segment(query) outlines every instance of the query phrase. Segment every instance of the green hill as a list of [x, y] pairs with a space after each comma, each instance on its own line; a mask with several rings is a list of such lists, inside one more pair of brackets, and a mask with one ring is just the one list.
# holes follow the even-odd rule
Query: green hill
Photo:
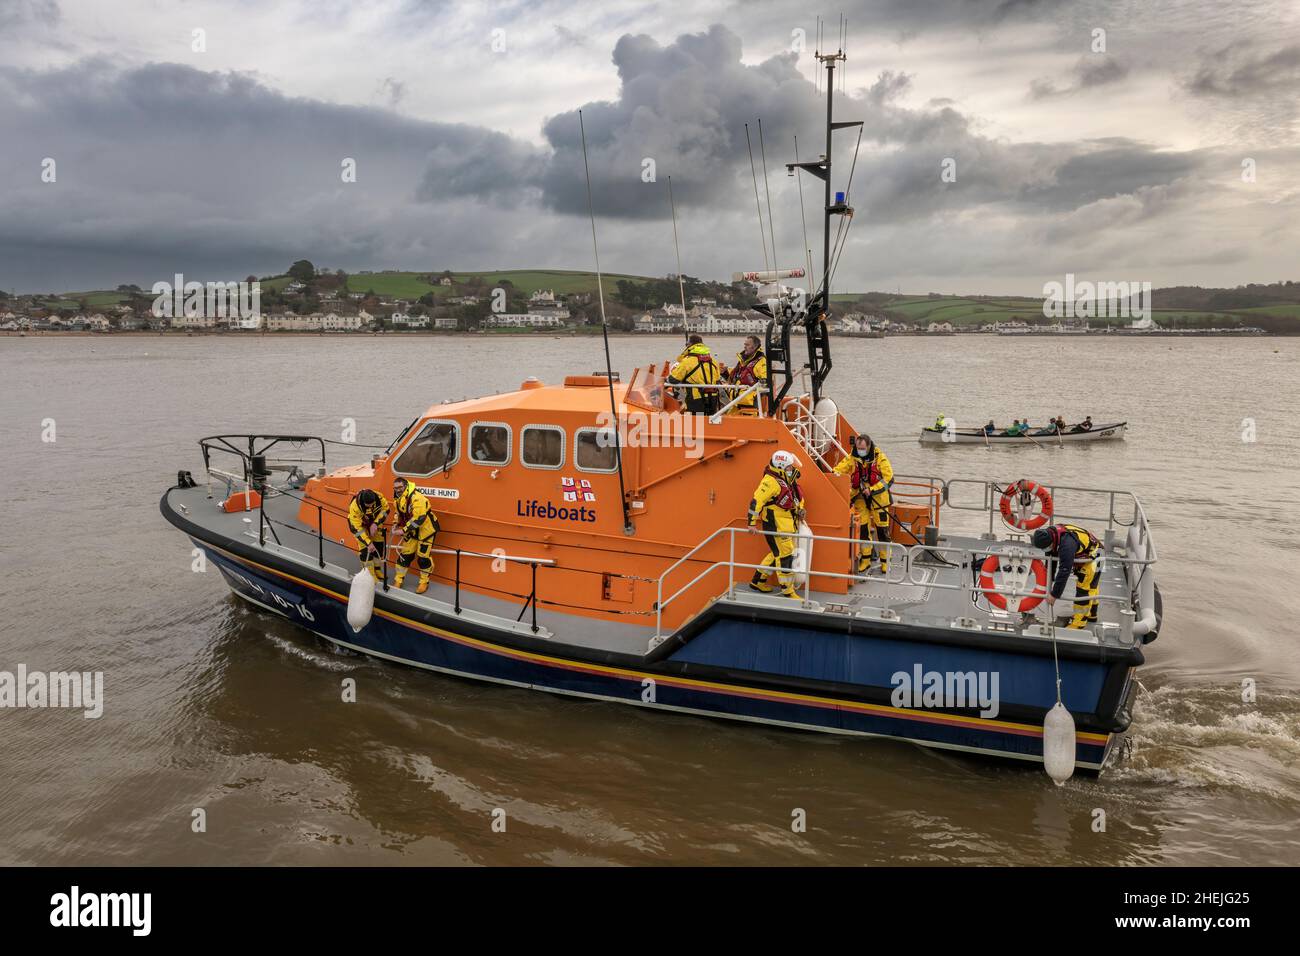
[[[489, 289], [506, 280], [522, 293], [530, 294], [540, 289], [549, 289], [558, 294], [596, 293], [597, 280], [594, 272], [563, 270], [489, 270], [474, 272], [452, 272], [451, 279], [458, 286], [475, 286], [480, 279], [483, 287]], [[429, 292], [439, 297], [453, 294], [453, 287], [436, 284], [442, 273], [396, 272], [348, 274], [348, 291], [353, 292], [373, 291], [381, 295], [415, 299]], [[607, 297], [620, 279], [638, 282], [652, 281], [649, 277], [605, 272], [602, 276]]]

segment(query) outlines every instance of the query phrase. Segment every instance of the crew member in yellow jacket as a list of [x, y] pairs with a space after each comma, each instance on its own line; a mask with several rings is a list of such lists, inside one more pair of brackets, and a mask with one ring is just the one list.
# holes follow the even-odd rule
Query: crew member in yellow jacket
[[671, 386], [677, 386], [688, 413], [712, 414], [719, 409], [719, 391], [714, 388], [694, 388], [688, 386], [716, 386], [720, 378], [720, 367], [714, 360], [711, 351], [698, 334], [691, 334], [687, 348], [670, 371], [667, 383]]
[[439, 529], [439, 523], [431, 508], [428, 498], [416, 488], [413, 482], [403, 478], [396, 478], [394, 484], [395, 527], [403, 532], [394, 584], [400, 590], [408, 569], [413, 562], [419, 572], [419, 582], [415, 592], [423, 594], [427, 590], [434, 563], [431, 555], [434, 540]]
[[796, 600], [801, 599], [793, 587], [792, 572], [796, 535], [804, 513], [804, 499], [798, 484], [800, 462], [792, 453], [781, 450], [774, 453], [750, 502], [748, 520], [751, 528], [761, 522], [770, 551], [752, 577], [750, 587], [755, 591], [768, 592], [774, 590], [767, 582], [774, 570], [783, 595]]
[[861, 543], [857, 568], [859, 574], [870, 572], [875, 550], [872, 541], [873, 534], [879, 544], [881, 573], [887, 573], [889, 559], [891, 486], [894, 479], [894, 473], [889, 459], [867, 434], [854, 438], [852, 453], [835, 465], [834, 472], [839, 475], [851, 475], [853, 495], [850, 502], [858, 517]]
[[363, 566], [368, 568], [377, 581], [383, 579], [383, 563], [385, 559], [381, 534], [388, 515], [388, 503], [380, 493], [368, 488], [358, 492], [349, 503], [347, 521], [358, 544], [358, 556]]

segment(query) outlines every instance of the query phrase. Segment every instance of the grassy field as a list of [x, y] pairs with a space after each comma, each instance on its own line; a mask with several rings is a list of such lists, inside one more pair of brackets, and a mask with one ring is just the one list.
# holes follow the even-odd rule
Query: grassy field
[[1253, 314], [1281, 316], [1300, 319], [1300, 303], [1280, 303], [1275, 305], [1253, 307], [1236, 311], [1245, 317]]
[[[969, 326], [995, 322], [1030, 321], [1042, 314], [1042, 300], [1033, 298], [1003, 297], [980, 299], [958, 296], [925, 297], [904, 297], [884, 303], [880, 308], [914, 323], [947, 322], [957, 326]], [[1192, 309], [1152, 309], [1152, 318], [1160, 325], [1201, 324], [1232, 326], [1248, 322], [1251, 312], [1300, 318], [1300, 305], [1285, 304], [1230, 312], [1204, 311]], [[841, 303], [841, 308], [848, 309], [855, 296], [847, 295], [834, 298]], [[1128, 318], [1117, 318], [1118, 323], [1127, 324]]]

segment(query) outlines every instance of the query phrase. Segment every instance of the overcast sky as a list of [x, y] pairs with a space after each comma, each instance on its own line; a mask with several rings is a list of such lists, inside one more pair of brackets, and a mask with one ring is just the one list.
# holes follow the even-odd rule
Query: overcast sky
[[[653, 2], [554, 0], [485, 3], [400, 0], [0, 0], [0, 287], [21, 292], [83, 290], [171, 278], [213, 280], [282, 272], [297, 257], [349, 271], [592, 267], [577, 110], [585, 121], [603, 268], [658, 276], [675, 270], [666, 178], [673, 179], [684, 272], [714, 278], [764, 266], [744, 126], [763, 122], [779, 266], [803, 264], [799, 192], [780, 164], [819, 153], [825, 102], [814, 87], [815, 10], [801, 0]], [[1295, 0], [1128, 0], [844, 0], [825, 10], [833, 44], [841, 11], [848, 17], [847, 71], [836, 119], [866, 121], [849, 196], [856, 210], [833, 290], [1042, 294], [1043, 283], [1065, 276], [1212, 286], [1300, 277], [1300, 6]], [[837, 135], [835, 188], [844, 190], [857, 134]], [[816, 249], [820, 192], [805, 176], [804, 199]], [[342, 182], [343, 160], [356, 160], [356, 182]], [[645, 159], [654, 159], [657, 182], [642, 182]], [[955, 161], [955, 182], [942, 181], [944, 160]], [[44, 160], [54, 159], [54, 182], [43, 182]], [[1253, 161], [1254, 182], [1242, 181], [1245, 160]]]

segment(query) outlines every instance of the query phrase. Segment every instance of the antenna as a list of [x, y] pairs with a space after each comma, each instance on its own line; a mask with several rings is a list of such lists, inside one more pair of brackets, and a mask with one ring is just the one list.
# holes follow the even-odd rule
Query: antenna
[[607, 382], [613, 426], [624, 527], [625, 534], [634, 533], [626, 495], [621, 450], [621, 439], [619, 429], [619, 420], [613, 387], [613, 375], [608, 336], [608, 328], [603, 295], [603, 281], [600, 267], [590, 178], [585, 137], [585, 127], [582, 116], [582, 110], [578, 110], [579, 116], [585, 175], [595, 263], [598, 285], [598, 294], [607, 369]]
[[780, 270], [777, 258], [774, 228], [772, 220], [772, 205], [770, 195], [770, 189], [766, 165], [764, 139], [762, 131], [761, 118], [758, 118], [758, 130], [760, 142], [760, 152], [764, 174], [765, 191], [768, 213], [768, 227], [769, 239], [772, 249], [772, 268], [776, 271]]
[[[798, 186], [803, 234], [803, 245], [805, 249], [805, 254], [807, 269], [807, 281], [809, 297], [812, 297], [814, 286], [812, 256], [808, 240], [806, 216], [802, 187], [802, 177], [795, 176]], [[794, 150], [796, 165], [799, 161], [798, 152], [797, 134], [794, 138]], [[792, 169], [789, 174], [795, 175]]]
[[682, 310], [684, 335], [688, 344], [690, 334], [686, 327], [686, 310], [680, 253], [675, 212], [675, 205], [671, 183], [671, 175], [667, 178], [673, 229], [674, 243], [677, 265], [677, 273]]
[[768, 258], [767, 242], [763, 230], [763, 221], [762, 210], [757, 188], [757, 180], [752, 151], [752, 142], [749, 131], [749, 127], [746, 122], [745, 128], [751, 168], [756, 206], [760, 231], [760, 236], [765, 266], [765, 271], [771, 271], [772, 265]]

